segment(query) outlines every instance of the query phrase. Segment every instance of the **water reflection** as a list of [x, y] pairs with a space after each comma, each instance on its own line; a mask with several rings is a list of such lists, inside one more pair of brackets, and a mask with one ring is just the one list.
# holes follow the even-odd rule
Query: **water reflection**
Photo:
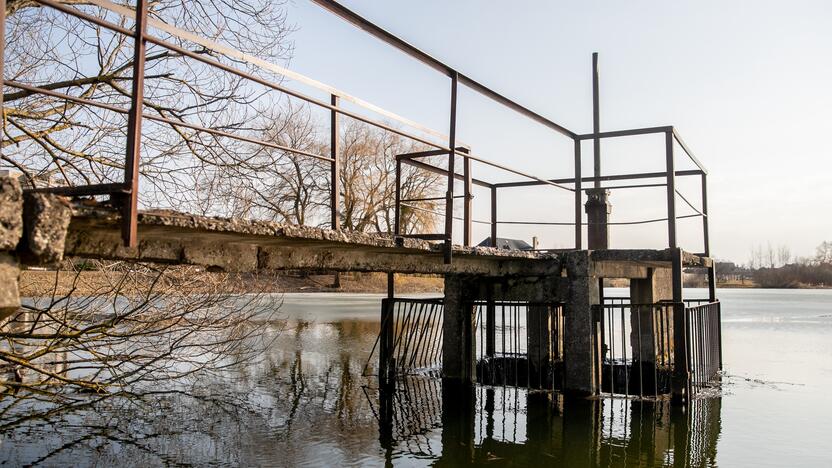
[[395, 464], [400, 459], [425, 459], [437, 466], [458, 466], [488, 464], [498, 466], [532, 466], [546, 463], [561, 466], [634, 467], [682, 466], [700, 467], [716, 465], [716, 447], [720, 431], [721, 398], [695, 400], [689, 408], [671, 407], [668, 400], [648, 401], [621, 399], [568, 399], [551, 392], [529, 392], [509, 387], [457, 386], [443, 385], [440, 381], [416, 377], [400, 381], [399, 389], [378, 392], [379, 440], [385, 451], [387, 465]]
[[[379, 392], [376, 382], [361, 375], [379, 328], [377, 320], [349, 318], [316, 322], [295, 317], [262, 325], [276, 338], [263, 351], [259, 364], [230, 369], [226, 374], [207, 376], [187, 392], [133, 401], [106, 400], [89, 408], [38, 420], [1, 433], [0, 458], [13, 465], [32, 464], [86, 466], [150, 466], [176, 464], [234, 466], [408, 466], [484, 464], [514, 466], [557, 464], [564, 466], [712, 466], [720, 427], [720, 399], [697, 400], [690, 415], [662, 403], [636, 402], [627, 400], [567, 401], [553, 394], [498, 387], [452, 388], [424, 375], [400, 380], [395, 391]], [[377, 310], [376, 299], [367, 306]]]

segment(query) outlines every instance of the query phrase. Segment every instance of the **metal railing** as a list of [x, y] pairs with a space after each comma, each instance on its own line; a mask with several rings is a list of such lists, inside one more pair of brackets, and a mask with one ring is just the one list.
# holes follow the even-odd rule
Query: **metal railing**
[[670, 393], [674, 356], [673, 325], [674, 303], [633, 304], [623, 298], [608, 298], [604, 304], [594, 306], [594, 315], [599, 328], [597, 349], [600, 354], [599, 367], [597, 374], [599, 392], [611, 394], [622, 394], [626, 396], [653, 397]]
[[364, 369], [364, 375], [374, 360], [378, 358], [379, 374], [387, 378], [393, 378], [414, 373], [428, 373], [439, 370], [442, 364], [443, 318], [444, 304], [441, 298], [416, 299], [400, 298], [384, 298], [382, 302], [382, 319], [379, 333]]
[[709, 386], [719, 374], [722, 369], [721, 312], [721, 303], [716, 301], [685, 308], [687, 328], [688, 365], [690, 376], [691, 390], [694, 394]]
[[[631, 304], [628, 298], [604, 298], [604, 304], [594, 306], [595, 319], [599, 329], [597, 349], [600, 353], [598, 376], [598, 387], [600, 392], [627, 396], [652, 397], [671, 393], [674, 373], [677, 369], [676, 352], [684, 353], [683, 364], [686, 368], [682, 374], [686, 376], [686, 394], [694, 395], [711, 384], [722, 369], [721, 342], [721, 314], [719, 301], [711, 302], [706, 299], [688, 299], [680, 303], [665, 301], [653, 304]], [[675, 327], [681, 323], [684, 327], [684, 343], [675, 343]], [[677, 310], [684, 314], [684, 321], [673, 320]]]
[[[131, 29], [83, 11], [78, 7], [51, 0], [33, 0], [40, 4], [133, 39], [134, 43], [134, 60], [129, 109], [17, 81], [4, 80], [1, 85], [118, 113], [127, 117], [125, 160], [122, 182], [66, 187], [45, 187], [38, 190], [73, 196], [108, 195], [122, 207], [122, 238], [127, 246], [136, 246], [142, 122], [148, 120], [171, 126], [275, 149], [330, 163], [330, 228], [339, 229], [340, 183], [338, 175], [342, 157], [338, 146], [339, 116], [345, 116], [423, 144], [432, 149], [424, 153], [447, 156], [447, 168], [441, 168], [419, 161], [420, 155], [400, 155], [395, 162], [415, 165], [447, 176], [443, 233], [422, 235], [422, 237], [445, 242], [445, 262], [451, 262], [455, 199], [454, 180], [464, 180], [464, 222], [463, 245], [471, 245], [472, 203], [471, 186], [475, 184], [491, 189], [491, 244], [496, 245], [498, 224], [575, 225], [575, 249], [582, 249], [582, 211], [583, 184], [592, 182], [595, 188], [615, 190], [629, 188], [665, 186], [667, 190], [667, 217], [658, 219], [606, 223], [612, 225], [668, 222], [669, 248], [677, 247], [676, 220], [694, 216], [703, 218], [704, 255], [709, 255], [707, 215], [706, 170], [683, 141], [675, 128], [669, 126], [607, 132], [600, 132], [598, 124], [598, 92], [593, 94], [594, 124], [592, 134], [578, 134], [483, 85], [452, 67], [441, 62], [332, 0], [313, 0], [313, 2], [448, 77], [450, 81], [450, 120], [447, 135], [424, 126], [313, 79], [148, 16], [148, 0], [137, 0], [136, 10], [104, 0], [89, 0], [86, 4], [98, 7], [123, 19], [133, 19], [136, 25]], [[330, 113], [330, 155], [322, 155], [253, 137], [146, 112], [143, 100], [145, 55], [147, 44], [151, 44], [277, 92], [305, 101]], [[457, 94], [461, 85], [574, 141], [574, 177], [566, 179], [544, 179], [482, 158], [459, 146], [457, 135]], [[536, 185], [557, 187], [574, 193], [574, 220], [534, 222], [498, 220], [496, 210], [498, 189]], [[600, 163], [600, 140], [646, 134], [665, 134], [666, 167], [663, 172], [602, 175]], [[197, 53], [147, 32], [149, 27], [252, 66], [299, 82], [328, 94], [328, 99], [318, 99], [221, 62], [207, 54]], [[490, 183], [474, 179], [471, 172], [471, 162], [487, 165], [529, 179], [521, 182]], [[676, 176], [701, 176], [701, 210], [695, 207], [676, 190]], [[594, 141], [594, 176], [581, 176], [581, 141]], [[364, 109], [417, 131], [406, 131], [390, 124], [346, 109], [339, 105], [340, 100], [348, 101]], [[675, 169], [674, 142], [678, 144], [699, 169], [679, 172]], [[661, 177], [663, 183], [601, 186], [606, 182]], [[676, 207], [677, 194], [694, 209], [695, 215], [677, 216]], [[401, 206], [399, 180], [397, 183], [395, 212], [398, 220]], [[456, 156], [463, 157], [463, 175], [456, 172], [455, 163]], [[597, 56], [594, 56], [593, 87], [597, 91]], [[0, 10], [0, 23], [5, 24], [5, 8]], [[0, 57], [4, 45], [0, 40]], [[4, 66], [0, 58], [0, 73]]]
[[491, 301], [477, 301], [469, 304], [475, 315], [475, 345], [477, 349], [476, 368], [476, 382], [488, 385], [503, 385], [553, 390], [562, 388], [563, 371], [564, 321], [562, 304], [557, 302]]

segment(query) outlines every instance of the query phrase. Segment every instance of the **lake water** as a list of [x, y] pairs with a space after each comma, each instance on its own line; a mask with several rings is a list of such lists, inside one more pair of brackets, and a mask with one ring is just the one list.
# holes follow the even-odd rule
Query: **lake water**
[[[206, 379], [201, 394], [222, 396], [220, 404], [208, 398], [170, 397], [150, 402], [110, 401], [95, 408], [29, 424], [1, 433], [0, 455], [3, 465], [88, 466], [222, 465], [251, 466], [408, 466], [481, 464], [499, 466], [555, 465], [560, 466], [771, 466], [832, 467], [832, 290], [719, 290], [723, 313], [724, 376], [720, 396], [696, 400], [688, 413], [661, 403], [616, 399], [575, 402], [547, 394], [500, 387], [477, 387], [470, 391], [444, 389], [436, 378], [409, 377], [394, 394], [380, 396], [375, 378], [361, 375], [377, 334], [380, 295], [286, 295], [281, 310], [287, 321], [263, 325], [277, 336], [257, 364]], [[690, 291], [686, 297], [703, 297], [702, 291]], [[625, 294], [625, 290], [612, 290], [608, 295]]]

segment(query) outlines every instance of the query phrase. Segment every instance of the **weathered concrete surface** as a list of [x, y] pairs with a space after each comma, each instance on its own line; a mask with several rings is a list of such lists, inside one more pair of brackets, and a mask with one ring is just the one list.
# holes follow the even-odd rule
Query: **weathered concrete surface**
[[142, 212], [139, 216], [139, 245], [134, 249], [124, 248], [120, 237], [118, 212], [103, 209], [76, 206], [68, 231], [65, 249], [66, 255], [113, 259], [130, 259], [166, 263], [194, 264], [229, 271], [304, 269], [320, 269], [340, 271], [392, 271], [404, 273], [463, 273], [493, 275], [527, 275], [531, 273], [544, 274], [559, 270], [559, 255], [488, 248], [469, 248], [455, 247], [453, 264], [443, 263], [442, 246], [421, 240], [407, 239], [398, 247], [392, 237], [362, 233], [352, 233], [272, 222], [193, 216], [164, 211]]
[[609, 216], [611, 212], [611, 205], [609, 201], [610, 190], [600, 188], [586, 189], [587, 201], [585, 205], [585, 211], [587, 215], [588, 226], [587, 230], [588, 248], [592, 250], [605, 249], [609, 248]]
[[0, 320], [4, 319], [16, 312], [20, 308], [20, 303], [18, 281], [20, 271], [18, 263], [15, 257], [7, 253], [0, 252]]
[[599, 278], [595, 273], [591, 259], [591, 252], [581, 251], [568, 254], [566, 264], [567, 277], [569, 284], [567, 296], [562, 299], [564, 303], [564, 336], [566, 337], [563, 348], [564, 354], [564, 390], [567, 394], [588, 395], [596, 393], [600, 351], [597, 347], [600, 340], [597, 339], [597, 327], [592, 312], [592, 306], [600, 303]]
[[[630, 313], [631, 333], [630, 337], [631, 349], [631, 355], [638, 361], [648, 363], [652, 366], [656, 361], [656, 335], [659, 331], [655, 329], [653, 313], [653, 307], [641, 307], [640, 314], [634, 311]], [[664, 268], [655, 269], [651, 268], [648, 272], [648, 277], [641, 279], [630, 279], [630, 298], [631, 304], [655, 304], [661, 301], [673, 301], [671, 280], [672, 274], [670, 269]], [[672, 324], [672, 311], [669, 319]]]
[[26, 262], [46, 265], [58, 263], [63, 258], [68, 227], [73, 213], [70, 203], [67, 198], [51, 194], [39, 193], [27, 193], [24, 197], [23, 215], [24, 235], [18, 250]]
[[23, 209], [23, 200], [22, 191], [18, 180], [10, 177], [0, 177], [0, 251], [7, 251], [15, 249], [22, 235], [23, 231], [22, 213]]

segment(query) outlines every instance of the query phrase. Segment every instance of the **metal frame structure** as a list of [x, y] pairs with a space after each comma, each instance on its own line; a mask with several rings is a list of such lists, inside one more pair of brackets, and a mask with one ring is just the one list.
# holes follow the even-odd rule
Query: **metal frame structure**
[[[126, 246], [136, 247], [142, 121], [147, 120], [272, 148], [329, 162], [331, 166], [330, 227], [339, 230], [339, 117], [343, 115], [426, 145], [433, 149], [419, 154], [401, 155], [397, 158], [396, 211], [396, 235], [400, 235], [400, 164], [406, 163], [447, 176], [444, 217], [444, 233], [415, 235], [424, 239], [444, 241], [446, 262], [451, 262], [455, 200], [462, 197], [464, 205], [463, 245], [471, 246], [472, 204], [472, 184], [489, 188], [491, 193], [491, 220], [482, 222], [491, 224], [491, 239], [496, 241], [498, 224], [575, 225], [575, 249], [582, 249], [582, 195], [584, 183], [592, 183], [595, 188], [618, 189], [665, 186], [667, 190], [667, 214], [666, 218], [614, 223], [609, 225], [668, 222], [668, 248], [677, 248], [676, 221], [686, 217], [703, 217], [704, 256], [709, 256], [709, 238], [707, 216], [707, 171], [684, 142], [675, 128], [670, 126], [600, 132], [598, 55], [593, 54], [593, 133], [578, 134], [493, 90], [415, 47], [332, 0], [311, 0], [321, 7], [448, 77], [450, 86], [450, 119], [447, 135], [420, 125], [320, 82], [149, 17], [146, 0], [138, 0], [135, 10], [103, 0], [89, 0], [89, 4], [103, 8], [122, 17], [135, 20], [134, 28], [130, 29], [53, 0], [34, 0], [40, 4], [132, 38], [135, 43], [131, 103], [128, 109], [6, 79], [2, 85], [104, 109], [127, 116], [126, 130], [127, 136], [123, 182], [67, 187], [45, 187], [32, 189], [74, 196], [109, 195], [122, 206], [123, 239]], [[142, 107], [145, 51], [147, 43], [174, 51], [186, 57], [331, 111], [330, 154], [325, 156], [246, 136], [146, 113]], [[570, 179], [544, 179], [480, 158], [457, 143], [457, 95], [460, 86], [465, 86], [528, 119], [574, 141], [574, 177]], [[496, 208], [498, 190], [503, 188], [547, 185], [574, 192], [574, 220], [562, 222], [498, 221]], [[649, 134], [665, 134], [666, 170], [662, 172], [602, 175], [600, 143], [604, 139]], [[327, 102], [304, 94], [166, 41], [148, 32], [148, 27], [156, 29], [327, 92], [331, 98]], [[490, 183], [473, 178], [471, 166], [475, 161], [522, 177], [527, 180], [502, 183]], [[676, 190], [676, 176], [701, 176], [702, 208], [698, 210]], [[585, 140], [593, 140], [594, 176], [585, 178], [581, 171], [581, 143]], [[345, 100], [417, 131], [412, 132], [343, 108], [339, 104], [339, 100]], [[699, 169], [679, 172], [675, 169], [674, 142], [678, 144]], [[602, 186], [603, 182], [641, 179], [662, 178], [665, 182], [657, 183]], [[677, 194], [695, 211], [696, 215], [676, 216]], [[420, 157], [442, 155], [447, 157], [447, 169], [422, 162]], [[454, 182], [457, 178], [464, 181], [464, 194], [460, 196], [454, 194]], [[463, 157], [463, 173], [459, 175], [455, 166], [456, 157]], [[5, 8], [0, 10], [0, 24], [5, 25]]]

